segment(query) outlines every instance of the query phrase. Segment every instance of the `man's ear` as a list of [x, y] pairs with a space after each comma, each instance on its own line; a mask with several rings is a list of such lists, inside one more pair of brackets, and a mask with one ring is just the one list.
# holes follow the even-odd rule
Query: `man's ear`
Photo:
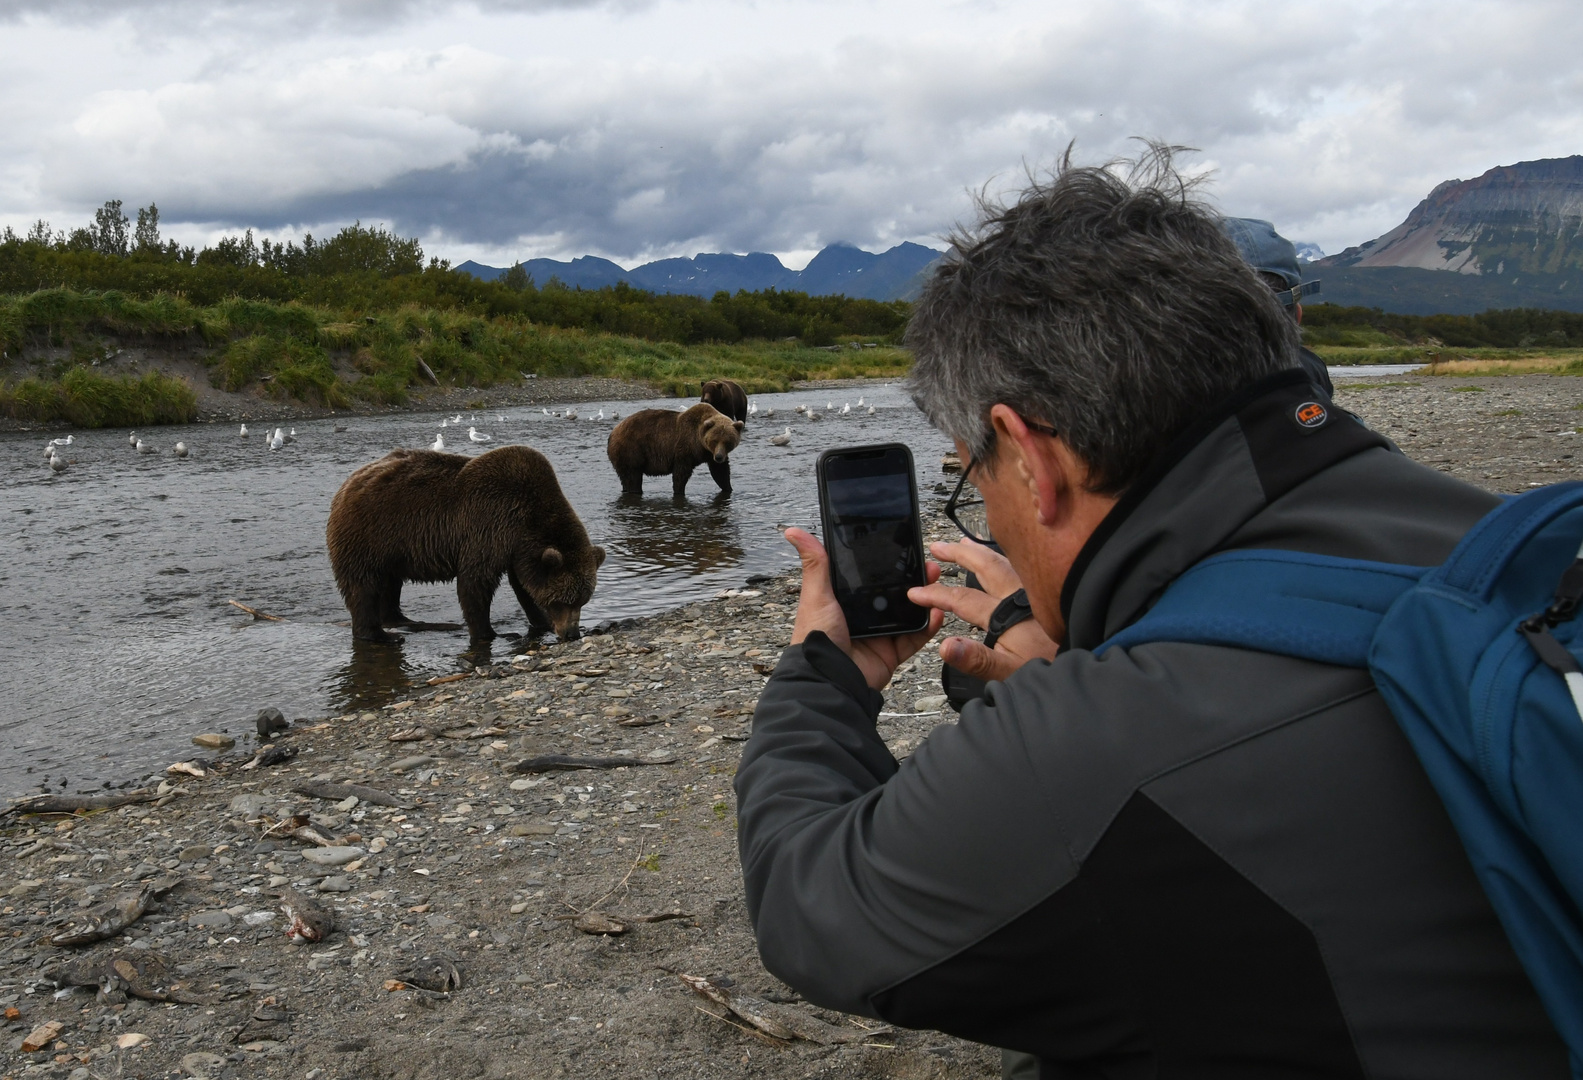
[[1073, 484], [1082, 478], [1069, 475], [1069, 466], [1078, 464], [1060, 439], [1034, 432], [1012, 408], [998, 403], [991, 409], [990, 418], [998, 439], [1005, 443], [997, 468], [1010, 468], [1021, 483], [1025, 483], [1038, 508], [1038, 518], [1041, 525], [1053, 525], [1064, 510], [1063, 501], [1069, 498]]

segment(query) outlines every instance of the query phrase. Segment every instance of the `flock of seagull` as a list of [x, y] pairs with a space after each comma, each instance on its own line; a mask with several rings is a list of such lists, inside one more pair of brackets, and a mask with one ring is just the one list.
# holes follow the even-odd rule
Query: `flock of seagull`
[[[71, 465], [62, 449], [73, 444], [75, 436], [69, 435], [51, 440], [45, 446], [45, 463], [54, 475], [65, 472]], [[861, 415], [875, 416], [876, 408], [860, 397], [856, 403], [844, 403], [838, 410], [833, 402], [827, 402], [824, 414], [841, 417], [850, 416], [856, 411]], [[265, 430], [265, 445], [272, 450], [278, 450], [296, 440], [295, 427], [287, 431], [277, 426], [272, 432]], [[443, 429], [461, 426], [464, 422], [461, 413], [441, 420], [441, 427], [429, 449], [437, 452], [446, 449]], [[478, 430], [476, 414], [467, 417], [467, 441], [472, 444], [485, 444], [494, 441], [494, 436]], [[127, 442], [139, 454], [157, 454], [159, 447], [131, 432]], [[558, 411], [541, 408], [544, 417], [577, 421], [580, 417], [575, 408]], [[812, 422], [821, 420], [822, 415], [816, 408], [801, 404], [793, 407], [793, 412]], [[788, 425], [782, 433], [771, 436], [768, 441], [775, 446], [788, 446], [793, 436]], [[608, 417], [602, 406], [596, 415], [585, 417], [589, 422], [619, 421], [620, 413], [613, 410]], [[767, 408], [761, 412], [757, 404], [750, 402], [747, 411], [750, 416], [774, 417], [775, 409]], [[176, 442], [171, 453], [178, 458], [188, 458], [189, 450], [184, 442]], [[238, 434], [243, 440], [252, 437], [247, 424], [242, 422]], [[497, 415], [496, 422], [507, 423], [507, 416]], [[345, 431], [344, 427], [336, 426], [335, 431]]]
[[[876, 406], [866, 403], [864, 398], [860, 397], [856, 403], [844, 403], [838, 410], [833, 402], [827, 402], [825, 414], [840, 417], [847, 417], [853, 415], [855, 411], [862, 415], [873, 416], [876, 412]], [[801, 404], [793, 407], [793, 412], [802, 416], [806, 421], [813, 422], [821, 421], [823, 415], [816, 408]], [[790, 427], [786, 426], [782, 433], [773, 436], [768, 440], [773, 446], [789, 446], [792, 436]], [[758, 413], [757, 405], [750, 403], [748, 411], [751, 416]], [[763, 415], [767, 418], [774, 415], [773, 407], [763, 411]]]

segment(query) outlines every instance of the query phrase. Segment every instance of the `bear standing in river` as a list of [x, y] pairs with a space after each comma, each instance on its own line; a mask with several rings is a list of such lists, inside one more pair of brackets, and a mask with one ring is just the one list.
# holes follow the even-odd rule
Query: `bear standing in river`
[[744, 423], [724, 415], [711, 405], [703, 402], [680, 413], [665, 409], [646, 409], [633, 414], [616, 425], [607, 441], [607, 454], [621, 481], [623, 492], [641, 494], [644, 476], [672, 476], [674, 497], [683, 498], [688, 480], [698, 464], [706, 464], [722, 492], [731, 492], [729, 453], [738, 446]]
[[701, 401], [712, 405], [723, 414], [737, 421], [746, 422], [748, 415], [748, 405], [747, 396], [741, 385], [730, 379], [719, 379], [705, 382], [702, 387]]
[[328, 550], [337, 583], [352, 617], [354, 638], [379, 642], [395, 640], [383, 627], [414, 624], [400, 612], [403, 582], [456, 581], [459, 602], [474, 646], [494, 639], [489, 607], [504, 573], [536, 633], [552, 629], [564, 639], [577, 638], [580, 612], [595, 590], [597, 568], [606, 557], [603, 548], [592, 545], [582, 523], [563, 494], [551, 465], [541, 453], [524, 446], [505, 446], [473, 458], [441, 452], [399, 449], [353, 473], [334, 496], [327, 528]]

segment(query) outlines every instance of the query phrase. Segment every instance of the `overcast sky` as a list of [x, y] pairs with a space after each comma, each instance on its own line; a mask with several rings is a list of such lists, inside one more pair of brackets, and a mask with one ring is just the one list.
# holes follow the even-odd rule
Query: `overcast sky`
[[1007, 189], [1074, 139], [1082, 161], [1126, 153], [1130, 136], [1148, 136], [1198, 148], [1192, 167], [1213, 172], [1212, 195], [1227, 213], [1271, 218], [1285, 235], [1335, 251], [1390, 229], [1438, 182], [1521, 160], [1583, 153], [1583, 5], [1573, 1], [1279, 3], [1169, 0], [1132, 4], [1061, 0], [796, 0], [750, 3], [715, 0], [484, 0], [470, 4], [401, 0], [0, 0], [0, 224], [82, 225], [105, 199], [160, 206], [167, 234], [194, 244], [249, 226], [275, 237], [326, 232], [357, 218], [421, 237], [428, 253], [505, 265], [515, 258], [601, 254], [624, 264], [701, 251], [771, 250], [796, 267], [826, 243], [845, 239], [874, 251], [907, 239], [928, 244], [971, 213], [971, 189]]

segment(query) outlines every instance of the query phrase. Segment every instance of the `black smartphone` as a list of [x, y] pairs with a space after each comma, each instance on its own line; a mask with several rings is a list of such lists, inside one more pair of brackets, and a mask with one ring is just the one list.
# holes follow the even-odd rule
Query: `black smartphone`
[[909, 588], [926, 584], [924, 557], [913, 458], [907, 446], [895, 443], [827, 450], [818, 458], [817, 479], [825, 545], [829, 554], [832, 585], [852, 638], [905, 634], [926, 629], [930, 610], [914, 604], [905, 596]]

